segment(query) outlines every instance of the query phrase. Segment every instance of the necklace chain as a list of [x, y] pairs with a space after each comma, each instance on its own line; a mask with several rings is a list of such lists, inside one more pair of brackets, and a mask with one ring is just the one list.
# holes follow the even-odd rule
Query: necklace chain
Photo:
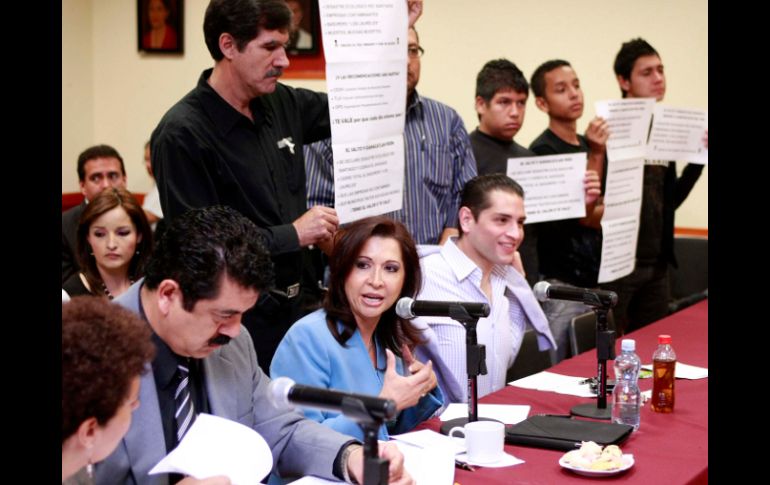
[[[104, 282], [102, 282], [102, 288], [105, 295], [106, 295], [109, 300], [113, 300], [115, 298], [109, 290]], [[129, 279], [129, 286], [130, 286], [134, 283], [134, 279]]]

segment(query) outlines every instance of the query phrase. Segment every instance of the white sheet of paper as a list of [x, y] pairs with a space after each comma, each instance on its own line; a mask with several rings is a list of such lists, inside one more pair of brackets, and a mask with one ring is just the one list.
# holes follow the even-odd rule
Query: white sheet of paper
[[454, 482], [455, 468], [455, 454], [453, 448], [439, 444], [429, 448], [423, 448], [400, 441], [395, 441], [396, 445], [404, 456], [404, 467], [415, 480], [416, 484], [441, 485], [452, 485]]
[[341, 224], [371, 216], [398, 210], [403, 206], [404, 153], [403, 138], [400, 134], [394, 137], [365, 141], [343, 145], [333, 144], [334, 161], [335, 207]]
[[639, 215], [620, 218], [609, 221], [602, 220], [601, 224], [603, 237], [601, 259], [598, 282], [602, 283], [616, 280], [631, 273], [634, 269], [635, 265], [636, 248], [639, 228]]
[[[692, 380], [706, 378], [708, 377], [708, 370], [707, 368], [690, 365], [681, 362], [677, 362], [675, 368], [675, 378], [688, 379]], [[642, 365], [642, 369], [652, 370], [652, 363]]]
[[405, 160], [403, 141], [406, 101], [407, 33], [408, 16], [404, 0], [385, 0], [367, 3], [356, 0], [320, 0], [319, 4], [323, 37], [334, 165], [335, 208], [341, 224], [368, 217], [402, 209]]
[[201, 412], [179, 445], [150, 470], [149, 474], [170, 473], [175, 472], [201, 479], [218, 475], [225, 475], [229, 477], [233, 485], [256, 485], [267, 476], [272, 468], [273, 460], [271, 451], [265, 440], [253, 429], [236, 422]]
[[450, 447], [455, 454], [465, 453], [465, 446], [460, 440], [456, 440], [444, 435], [431, 430], [419, 430], [397, 435], [391, 435], [391, 439], [401, 441], [421, 448], [428, 449], [438, 446]]
[[595, 106], [597, 115], [603, 117], [609, 125], [610, 135], [606, 144], [608, 160], [611, 163], [616, 161], [634, 158], [645, 158], [647, 151], [647, 140], [655, 98], [633, 98], [632, 99], [610, 100], [596, 101]]
[[626, 217], [639, 217], [641, 206], [644, 175], [644, 159], [632, 159], [608, 164], [604, 200], [604, 210], [603, 221], [613, 220]]
[[595, 393], [591, 392], [589, 383], [581, 384], [586, 378], [558, 374], [546, 371], [542, 371], [511, 382], [508, 385], [529, 389], [552, 392], [583, 397], [596, 397]]
[[319, 0], [319, 8], [324, 47], [324, 55], [327, 63], [356, 62], [377, 59], [406, 59], [408, 18], [407, 5], [403, 0], [379, 0], [375, 2], [362, 2], [358, 0]]
[[532, 157], [510, 158], [507, 163], [507, 175], [521, 185], [525, 192], [527, 223], [533, 223], [574, 218], [581, 218], [585, 216], [585, 193], [583, 180], [585, 176], [587, 157], [587, 153], [575, 153]]
[[[482, 417], [495, 419], [506, 424], [516, 424], [526, 419], [530, 411], [530, 405], [513, 405], [491, 404], [478, 404], [478, 415]], [[440, 416], [440, 421], [446, 421], [457, 418], [468, 417], [468, 405], [465, 403], [451, 403], [447, 408]]]
[[466, 454], [462, 454], [457, 456], [457, 460], [472, 465], [481, 467], [492, 468], [496, 468], [512, 466], [520, 464], [525, 463], [525, 461], [510, 454], [504, 451], [500, 459], [494, 462], [488, 463], [477, 463], [473, 461], [469, 460]]
[[654, 115], [648, 144], [647, 159], [671, 160], [701, 164], [708, 164], [708, 149], [704, 147], [702, 139], [705, 131], [708, 127], [708, 112], [703, 110], [678, 108], [656, 105], [654, 109]]
[[406, 77], [406, 59], [392, 61], [380, 61], [332, 64], [327, 64], [327, 79], [331, 129], [333, 142], [337, 144], [346, 144], [403, 133], [405, 121]]

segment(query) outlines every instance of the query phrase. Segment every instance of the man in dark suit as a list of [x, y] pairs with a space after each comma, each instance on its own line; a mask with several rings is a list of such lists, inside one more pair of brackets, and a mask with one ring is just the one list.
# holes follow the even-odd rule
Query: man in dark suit
[[77, 241], [77, 230], [80, 217], [87, 203], [103, 190], [109, 187], [126, 187], [126, 174], [123, 159], [113, 147], [106, 145], [96, 145], [85, 150], [79, 155], [77, 169], [80, 187], [85, 199], [81, 204], [62, 213], [62, 282], [81, 269], [75, 257]]
[[[142, 405], [135, 411], [130, 428], [115, 452], [96, 467], [96, 484], [124, 484], [163, 485], [181, 480], [179, 475], [148, 475], [149, 470], [176, 446], [198, 413], [203, 412], [223, 417], [253, 428], [266, 440], [272, 452], [274, 471], [283, 477], [309, 475], [362, 483], [363, 450], [356, 440], [305, 418], [301, 413], [278, 409], [269, 402], [268, 387], [270, 380], [259, 368], [252, 340], [241, 324], [242, 315], [256, 303], [260, 293], [268, 289], [273, 279], [273, 265], [256, 225], [233, 209], [220, 205], [201, 209], [192, 209], [171, 221], [158, 242], [142, 280], [137, 282], [115, 301], [142, 316], [152, 329], [156, 355], [151, 364], [152, 369], [141, 377], [139, 396]], [[403, 457], [394, 445], [380, 445], [380, 456], [390, 459], [390, 483], [411, 484], [413, 479], [403, 470]], [[181, 405], [175, 402], [182, 386], [190, 395]], [[178, 421], [175, 415], [188, 417]]]

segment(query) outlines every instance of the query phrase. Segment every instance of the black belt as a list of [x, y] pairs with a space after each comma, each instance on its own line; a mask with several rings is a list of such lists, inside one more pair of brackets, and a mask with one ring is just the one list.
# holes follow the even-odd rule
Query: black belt
[[298, 296], [300, 292], [300, 283], [298, 282], [288, 286], [284, 288], [275, 288], [270, 290], [270, 292], [276, 295], [285, 299], [290, 299], [294, 298]]

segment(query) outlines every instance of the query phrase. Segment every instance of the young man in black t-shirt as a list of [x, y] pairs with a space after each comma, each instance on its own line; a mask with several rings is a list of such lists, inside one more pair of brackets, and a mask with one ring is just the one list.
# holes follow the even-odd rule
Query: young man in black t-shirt
[[[605, 145], [609, 134], [607, 122], [598, 116], [590, 122], [585, 136], [577, 134], [577, 120], [582, 116], [584, 107], [583, 96], [578, 77], [568, 62], [563, 60], [552, 60], [544, 63], [535, 70], [531, 80], [531, 85], [537, 107], [549, 115], [549, 127], [530, 144], [530, 149], [539, 155], [586, 152], [588, 160], [586, 178], [596, 185], [591, 197], [587, 194], [586, 214], [585, 218], [561, 220], [537, 224], [538, 238], [538, 256], [541, 272], [548, 281], [555, 284], [565, 284], [581, 287], [596, 287], [601, 254], [601, 228], [600, 223], [603, 212], [599, 181], [603, 177], [605, 161]], [[555, 300], [549, 300], [543, 305], [558, 345], [555, 361], [559, 361], [567, 356], [568, 329], [571, 318], [591, 310], [581, 303]]]
[[[674, 242], [674, 212], [688, 195], [700, 176], [704, 165], [687, 164], [678, 178], [674, 161], [645, 160], [643, 188], [635, 268], [631, 274], [602, 286], [618, 293], [618, 303], [614, 310], [617, 327], [627, 333], [657, 320], [667, 315], [669, 294], [668, 264], [676, 264], [673, 248]], [[623, 98], [655, 98], [658, 102], [663, 100], [666, 90], [666, 81], [663, 63], [657, 51], [643, 39], [637, 38], [624, 43], [616, 56], [614, 69]], [[707, 131], [704, 135], [704, 146], [708, 148]]]

